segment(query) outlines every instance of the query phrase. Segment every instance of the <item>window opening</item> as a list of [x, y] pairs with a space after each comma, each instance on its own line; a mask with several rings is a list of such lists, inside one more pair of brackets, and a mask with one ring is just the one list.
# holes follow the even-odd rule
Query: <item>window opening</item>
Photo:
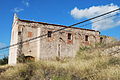
[[85, 36], [85, 41], [88, 41], [88, 35]]
[[48, 31], [48, 37], [51, 37], [52, 35], [52, 31]]
[[68, 33], [68, 40], [72, 40], [72, 34], [70, 33]]

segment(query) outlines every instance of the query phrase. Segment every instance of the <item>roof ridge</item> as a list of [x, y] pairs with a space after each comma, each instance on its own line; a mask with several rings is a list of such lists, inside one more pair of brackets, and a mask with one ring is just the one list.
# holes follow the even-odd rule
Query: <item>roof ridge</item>
[[80, 28], [76, 27], [72, 27], [63, 25], [55, 24], [47, 23], [43, 22], [39, 22], [27, 20], [17, 19], [20, 21], [31, 23], [37, 23], [46, 25], [50, 25], [62, 27], [71, 28], [84, 30], [85, 30], [91, 31], [100, 32], [95, 30], [90, 29]]

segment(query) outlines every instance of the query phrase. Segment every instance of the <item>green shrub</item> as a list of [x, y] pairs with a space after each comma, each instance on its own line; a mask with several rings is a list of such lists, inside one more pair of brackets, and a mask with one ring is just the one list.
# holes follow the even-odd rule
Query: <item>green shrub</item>
[[17, 62], [20, 63], [25, 63], [26, 62], [25, 55], [23, 54], [19, 54], [17, 58]]
[[112, 57], [112, 59], [111, 57], [108, 63], [110, 65], [120, 65], [120, 58], [116, 57]]
[[84, 51], [92, 49], [91, 48], [86, 46], [85, 47], [81, 47], [80, 46], [79, 51]]
[[3, 59], [0, 59], [0, 65], [3, 65], [8, 64], [8, 57], [4, 57]]

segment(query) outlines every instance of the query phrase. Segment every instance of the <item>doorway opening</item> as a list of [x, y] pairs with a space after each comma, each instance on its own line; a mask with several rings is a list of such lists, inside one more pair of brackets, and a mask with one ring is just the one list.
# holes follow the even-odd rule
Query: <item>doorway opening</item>
[[28, 62], [35, 61], [35, 57], [31, 56], [25, 56], [25, 60]]

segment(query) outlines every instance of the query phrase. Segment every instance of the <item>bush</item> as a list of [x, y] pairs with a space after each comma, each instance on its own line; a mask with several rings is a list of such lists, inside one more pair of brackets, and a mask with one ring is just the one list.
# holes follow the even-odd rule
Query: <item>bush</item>
[[112, 59], [111, 57], [108, 63], [110, 65], [120, 65], [120, 58], [116, 57], [112, 57]]
[[4, 57], [3, 59], [0, 59], [0, 65], [3, 65], [8, 64], [8, 57]]
[[[58, 57], [58, 61], [45, 61], [43, 60], [38, 62], [34, 62], [23, 64], [18, 64], [15, 66], [11, 68], [10, 68], [4, 72], [0, 75], [0, 79], [5, 80], [120, 80], [120, 59], [119, 57], [115, 57], [107, 55], [102, 55], [101, 50], [93, 49], [90, 48], [92, 47], [81, 47], [78, 53], [76, 58], [67, 60], [64, 62], [59, 61], [59, 59]], [[24, 55], [19, 56], [20, 60], [19, 58], [20, 62], [22, 58], [25, 59]]]
[[19, 54], [17, 60], [18, 63], [25, 63], [26, 62], [24, 54]]

